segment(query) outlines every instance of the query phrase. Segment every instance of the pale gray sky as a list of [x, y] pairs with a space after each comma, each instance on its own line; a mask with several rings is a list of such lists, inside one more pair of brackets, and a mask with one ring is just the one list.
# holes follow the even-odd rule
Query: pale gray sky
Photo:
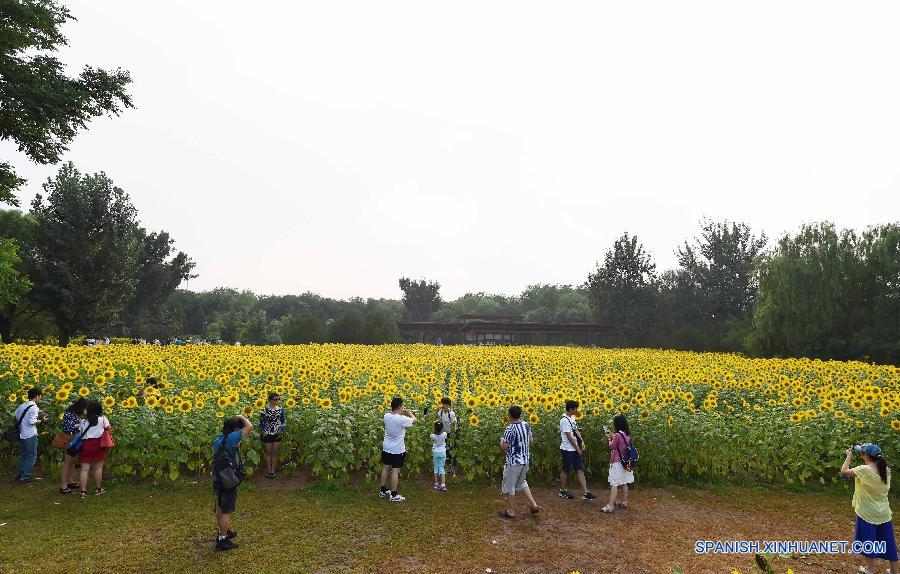
[[[265, 293], [317, 292], [331, 297], [399, 297], [397, 278], [404, 275], [440, 280], [445, 299], [473, 290], [514, 294], [533, 282], [580, 283], [622, 231], [637, 233], [662, 269], [673, 265], [676, 245], [696, 232], [700, 217], [740, 219], [773, 236], [821, 218], [854, 228], [900, 219], [900, 3], [894, 2], [497, 2], [281, 2], [83, 0], [67, 2], [79, 21], [66, 27], [71, 46], [62, 55], [75, 69], [86, 63], [131, 70], [136, 107], [119, 118], [94, 121], [65, 155], [83, 171], [104, 171], [129, 193], [148, 229], [166, 229], [198, 264], [190, 289], [230, 286]], [[0, 149], [31, 182], [20, 196], [26, 204], [55, 167], [31, 165], [4, 143]]]

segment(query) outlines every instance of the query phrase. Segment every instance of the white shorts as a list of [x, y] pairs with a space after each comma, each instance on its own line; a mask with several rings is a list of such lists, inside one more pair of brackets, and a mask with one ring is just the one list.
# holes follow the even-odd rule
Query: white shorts
[[626, 471], [621, 462], [617, 461], [610, 464], [609, 473], [609, 484], [612, 486], [619, 486], [632, 483], [634, 482], [634, 478], [633, 471]]

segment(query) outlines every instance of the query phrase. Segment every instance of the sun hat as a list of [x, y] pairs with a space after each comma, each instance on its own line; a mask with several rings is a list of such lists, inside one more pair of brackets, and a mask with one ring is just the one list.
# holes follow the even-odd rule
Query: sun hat
[[855, 451], [859, 452], [864, 453], [873, 458], [881, 456], [882, 452], [880, 448], [877, 444], [871, 443], [865, 443], [861, 445], [856, 445], [853, 447]]

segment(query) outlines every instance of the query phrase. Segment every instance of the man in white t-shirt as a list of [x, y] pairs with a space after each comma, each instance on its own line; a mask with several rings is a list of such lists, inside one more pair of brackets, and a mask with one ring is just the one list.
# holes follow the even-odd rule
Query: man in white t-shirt
[[585, 446], [577, 427], [576, 417], [579, 403], [573, 400], [567, 400], [565, 406], [565, 412], [559, 423], [561, 438], [560, 450], [562, 461], [562, 469], [560, 473], [560, 484], [559, 497], [565, 499], [574, 499], [575, 495], [571, 494], [567, 489], [567, 483], [568, 473], [575, 469], [582, 489], [582, 500], [594, 501], [598, 499], [587, 488], [582, 457]]
[[37, 405], [41, 400], [41, 388], [35, 387], [28, 390], [27, 394], [28, 400], [20, 405], [14, 412], [14, 420], [18, 423], [19, 433], [19, 463], [17, 468], [16, 481], [23, 483], [32, 481], [32, 471], [37, 457], [38, 437], [37, 424], [47, 424], [49, 420], [46, 416], [41, 417]]
[[[391, 412], [384, 415], [385, 434], [381, 458], [382, 465], [380, 494], [381, 498], [389, 497], [390, 502], [401, 502], [406, 499], [397, 492], [400, 469], [404, 466], [406, 453], [405, 442], [405, 431], [417, 420], [411, 410], [403, 408], [403, 399], [399, 397], [394, 397], [391, 402]], [[391, 486], [389, 492], [386, 485], [389, 472], [391, 477]]]

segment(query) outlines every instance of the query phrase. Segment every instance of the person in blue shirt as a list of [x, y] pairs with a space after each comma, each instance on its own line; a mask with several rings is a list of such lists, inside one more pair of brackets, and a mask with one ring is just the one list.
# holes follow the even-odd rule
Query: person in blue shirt
[[[216, 516], [218, 527], [215, 549], [220, 551], [238, 548], [232, 540], [238, 534], [230, 529], [230, 518], [235, 509], [238, 487], [226, 489], [220, 487], [214, 482], [214, 490], [217, 498], [216, 507]], [[239, 462], [238, 447], [241, 440], [254, 429], [247, 417], [239, 415], [224, 421], [222, 432], [215, 440], [213, 444], [213, 458], [223, 447], [223, 439], [225, 442], [224, 447], [235, 462]]]

